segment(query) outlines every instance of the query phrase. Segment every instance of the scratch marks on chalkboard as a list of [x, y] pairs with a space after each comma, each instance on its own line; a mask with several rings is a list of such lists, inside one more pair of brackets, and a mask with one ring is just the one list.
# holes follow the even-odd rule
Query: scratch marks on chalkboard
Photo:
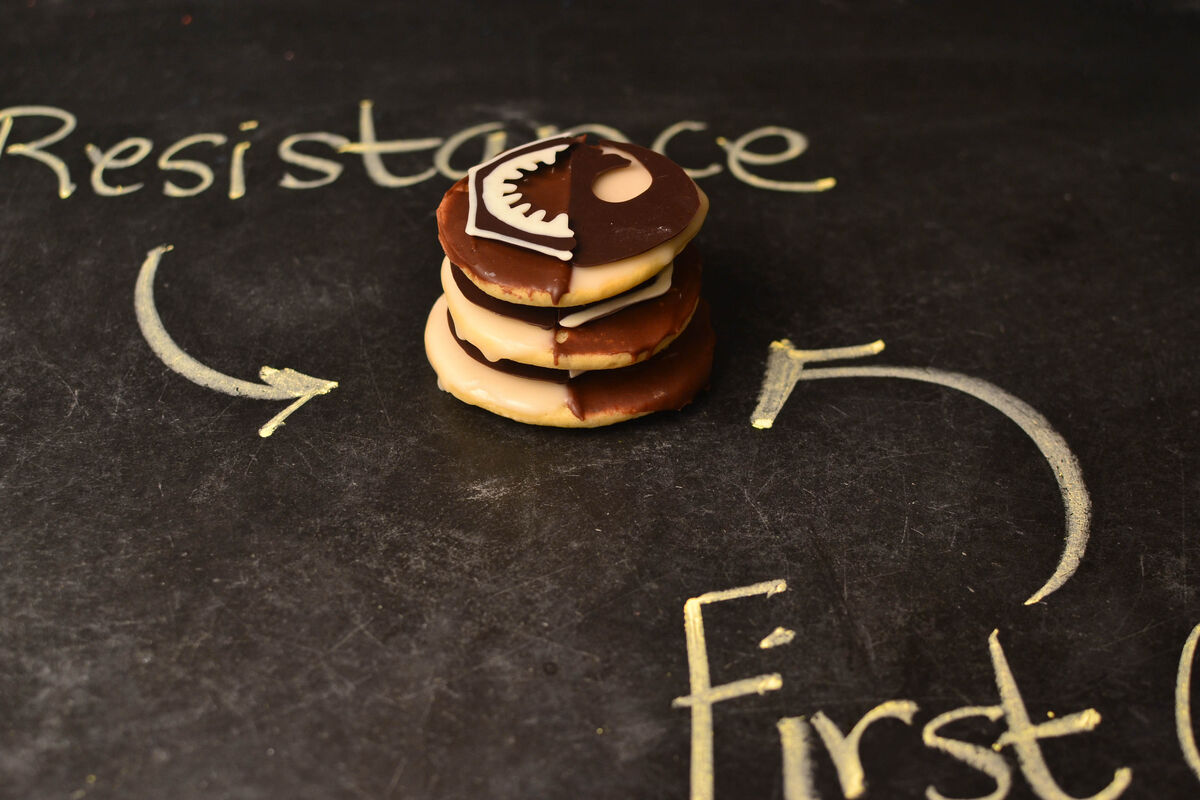
[[75, 411], [80, 407], [79, 398], [79, 390], [73, 387], [61, 376], [56, 376], [67, 390], [71, 397], [71, 405], [67, 410], [64, 418], [70, 418]]
[[920, 381], [955, 389], [985, 402], [1015, 422], [1033, 441], [1053, 471], [1062, 497], [1066, 521], [1066, 537], [1063, 551], [1055, 571], [1042, 587], [1025, 601], [1026, 606], [1037, 603], [1061, 587], [1076, 571], [1084, 555], [1089, 535], [1091, 503], [1078, 461], [1063, 437], [1057, 433], [1042, 414], [1019, 398], [986, 381], [963, 374], [929, 368], [880, 366], [830, 367], [805, 370], [808, 363], [858, 358], [877, 354], [885, 348], [882, 340], [856, 347], [801, 350], [786, 339], [772, 342], [769, 349], [767, 367], [757, 405], [751, 416], [752, 427], [770, 429], [798, 381], [835, 378], [879, 377]]
[[746, 486], [738, 484], [745, 499], [758, 518], [764, 529], [770, 530], [771, 526], [761, 505], [757, 500], [755, 496], [752, 496], [749, 490]]
[[311, 377], [288, 368], [278, 369], [266, 366], [262, 367], [259, 374], [262, 383], [247, 382], [221, 373], [197, 361], [176, 344], [163, 325], [156, 308], [153, 293], [154, 279], [162, 256], [174, 248], [170, 245], [163, 245], [149, 251], [139, 273], [134, 292], [134, 309], [140, 329], [150, 347], [166, 366], [193, 382], [210, 389], [238, 397], [266, 400], [293, 400], [293, 402], [259, 429], [259, 435], [264, 438], [273, 434], [289, 416], [314, 397], [328, 393], [338, 386], [337, 382]]

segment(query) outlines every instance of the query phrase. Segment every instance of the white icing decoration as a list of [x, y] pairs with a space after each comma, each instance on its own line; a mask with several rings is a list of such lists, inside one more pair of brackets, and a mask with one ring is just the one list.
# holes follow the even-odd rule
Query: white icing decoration
[[576, 328], [593, 320], [610, 315], [638, 303], [664, 295], [671, 287], [673, 272], [673, 260], [656, 277], [652, 284], [634, 292], [629, 292], [563, 317], [559, 321], [559, 327]]
[[[538, 209], [530, 215], [531, 203], [514, 206], [523, 196], [516, 192], [516, 182], [523, 177], [522, 173], [536, 171], [540, 166], [553, 164], [560, 153], [570, 147], [566, 142], [527, 151], [514, 157], [511, 150], [468, 170], [468, 216], [466, 231], [469, 235], [492, 239], [539, 252], [567, 261], [572, 257], [571, 251], [554, 248], [481, 228], [476, 225], [478, 203], [482, 202], [490, 214], [503, 224], [532, 235], [565, 238], [573, 236], [567, 213], [560, 213], [549, 221], [545, 220], [545, 209]], [[478, 171], [494, 164], [498, 165], [482, 179], [482, 192], [476, 194], [475, 177]], [[555, 136], [538, 141], [548, 141], [562, 137]]]

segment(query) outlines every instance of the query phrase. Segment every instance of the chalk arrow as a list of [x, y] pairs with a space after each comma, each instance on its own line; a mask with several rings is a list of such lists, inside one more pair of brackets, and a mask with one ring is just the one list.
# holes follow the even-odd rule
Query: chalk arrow
[[1066, 441], [1042, 414], [1019, 398], [984, 380], [962, 374], [930, 368], [894, 366], [858, 366], [805, 369], [807, 363], [861, 358], [882, 353], [885, 344], [880, 340], [863, 346], [800, 351], [787, 338], [770, 343], [767, 368], [757, 406], [751, 416], [751, 426], [760, 429], [770, 429], [798, 381], [837, 378], [879, 377], [914, 380], [952, 388], [985, 402], [1015, 422], [1034, 442], [1053, 471], [1063, 501], [1066, 525], [1066, 541], [1058, 566], [1049, 580], [1024, 603], [1028, 606], [1039, 602], [1062, 586], [1075, 573], [1085, 553], [1090, 531], [1091, 503], [1079, 463]]
[[264, 366], [258, 374], [263, 383], [255, 383], [228, 376], [197, 361], [176, 344], [163, 325], [154, 302], [153, 287], [155, 276], [163, 254], [173, 249], [172, 245], [162, 245], [149, 251], [139, 273], [134, 294], [134, 308], [140, 329], [150, 347], [166, 366], [193, 382], [210, 389], [238, 397], [265, 400], [295, 400], [258, 430], [260, 437], [268, 437], [280, 427], [290, 415], [315, 396], [326, 394], [338, 386], [338, 382], [312, 377], [288, 368], [280, 369]]

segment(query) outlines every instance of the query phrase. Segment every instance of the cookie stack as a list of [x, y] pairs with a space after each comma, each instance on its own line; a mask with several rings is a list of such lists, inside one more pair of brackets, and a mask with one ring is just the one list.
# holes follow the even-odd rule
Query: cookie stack
[[681, 168], [657, 152], [630, 144], [563, 135], [514, 148], [474, 168], [447, 192], [437, 211], [439, 237], [446, 256], [440, 269], [443, 292], [430, 311], [425, 334], [426, 353], [442, 388], [463, 401], [524, 423], [568, 427], [596, 427], [686, 405], [708, 382], [715, 340], [701, 293], [701, 259], [690, 242], [701, 227], [708, 208], [707, 198]]

